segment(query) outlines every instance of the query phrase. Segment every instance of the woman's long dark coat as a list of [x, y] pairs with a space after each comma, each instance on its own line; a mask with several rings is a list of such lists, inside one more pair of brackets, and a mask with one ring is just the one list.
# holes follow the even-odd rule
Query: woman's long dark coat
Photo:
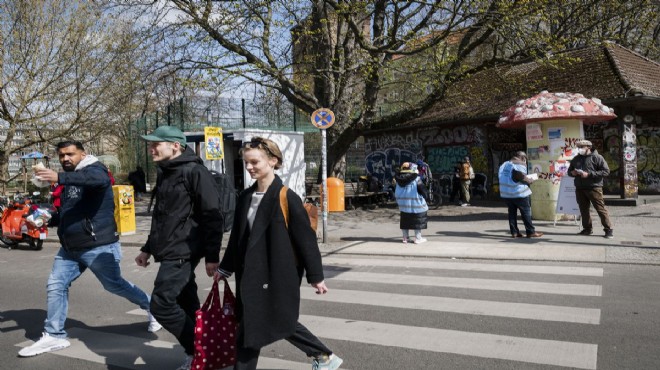
[[238, 299], [237, 314], [242, 327], [239, 333], [239, 340], [243, 339], [243, 346], [250, 348], [260, 348], [278, 340], [288, 337], [294, 333], [299, 314], [300, 296], [300, 285], [304, 269], [308, 283], [317, 283], [324, 280], [321, 257], [315, 233], [311, 228], [308, 216], [298, 195], [289, 189], [287, 193], [289, 212], [289, 229], [287, 230], [279, 199], [280, 190], [283, 186], [280, 178], [276, 176], [263, 198], [256, 214], [252, 230], [249, 230], [247, 215], [252, 196], [256, 189], [256, 184], [242, 192], [238, 199], [235, 218], [227, 248], [220, 265], [223, 270], [235, 272]]

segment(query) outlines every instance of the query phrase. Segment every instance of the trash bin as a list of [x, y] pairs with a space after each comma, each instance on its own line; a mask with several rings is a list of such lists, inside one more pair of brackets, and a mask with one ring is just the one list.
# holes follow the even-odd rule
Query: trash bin
[[345, 211], [345, 193], [344, 182], [338, 178], [331, 177], [327, 178], [328, 198], [328, 212], [338, 212]]
[[136, 224], [133, 187], [128, 185], [116, 185], [112, 187], [115, 205], [115, 211], [114, 215], [119, 235], [131, 235], [136, 233]]

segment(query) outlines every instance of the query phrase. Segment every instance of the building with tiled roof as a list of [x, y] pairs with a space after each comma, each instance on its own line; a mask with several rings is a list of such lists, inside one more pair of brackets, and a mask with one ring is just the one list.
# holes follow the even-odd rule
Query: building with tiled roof
[[[604, 155], [613, 172], [604, 187], [607, 193], [624, 195], [622, 185], [624, 178], [630, 179], [635, 171], [628, 162], [622, 172], [621, 149], [624, 145], [620, 134], [624, 129], [636, 133], [637, 154], [635, 181], [640, 194], [660, 194], [660, 64], [614, 43], [607, 43], [601, 46], [579, 49], [565, 52], [544, 63], [534, 62], [511, 66], [500, 66], [479, 72], [455, 84], [448, 90], [446, 98], [433, 105], [425, 114], [399, 124], [394, 128], [370, 132], [365, 135], [367, 169], [387, 181], [397, 164], [423, 156], [436, 174], [450, 174], [457, 160], [467, 155], [471, 157], [476, 171], [486, 174], [491, 195], [497, 196], [497, 169], [502, 162], [509, 159], [514, 151], [524, 149], [525, 141], [524, 130], [505, 130], [495, 126], [501, 113], [521, 99], [532, 96], [542, 91], [580, 93], [587, 97], [597, 97], [605, 104], [615, 109], [618, 118], [614, 121], [585, 125], [585, 136], [593, 142], [600, 153]], [[628, 195], [638, 193], [627, 191]]]

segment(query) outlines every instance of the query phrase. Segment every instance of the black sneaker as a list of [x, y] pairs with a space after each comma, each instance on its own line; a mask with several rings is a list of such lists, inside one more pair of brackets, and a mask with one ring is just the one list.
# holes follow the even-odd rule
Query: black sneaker
[[583, 235], [588, 236], [586, 235], [591, 235], [593, 234], [593, 230], [584, 229], [577, 234], [578, 235]]
[[613, 237], [613, 230], [609, 229], [611, 230], [606, 230], [605, 233], [604, 237], [608, 239], [612, 239]]

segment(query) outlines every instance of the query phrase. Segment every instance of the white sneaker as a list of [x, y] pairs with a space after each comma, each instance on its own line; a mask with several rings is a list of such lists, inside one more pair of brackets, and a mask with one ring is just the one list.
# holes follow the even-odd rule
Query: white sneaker
[[427, 239], [423, 238], [419, 239], [416, 239], [414, 243], [417, 244], [419, 244], [427, 242]]
[[158, 322], [153, 316], [150, 312], [151, 311], [147, 310], [148, 320], [149, 321], [148, 328], [148, 332], [154, 333], [162, 329], [162, 325], [158, 323]]
[[51, 336], [47, 333], [44, 332], [41, 338], [36, 342], [30, 346], [22, 349], [17, 354], [22, 357], [29, 357], [38, 355], [44, 353], [51, 352], [59, 350], [66, 348], [70, 346], [70, 342], [67, 340], [62, 338], [58, 338]]
[[190, 355], [186, 355], [185, 361], [175, 370], [190, 370], [192, 366], [193, 358], [194, 357]]

